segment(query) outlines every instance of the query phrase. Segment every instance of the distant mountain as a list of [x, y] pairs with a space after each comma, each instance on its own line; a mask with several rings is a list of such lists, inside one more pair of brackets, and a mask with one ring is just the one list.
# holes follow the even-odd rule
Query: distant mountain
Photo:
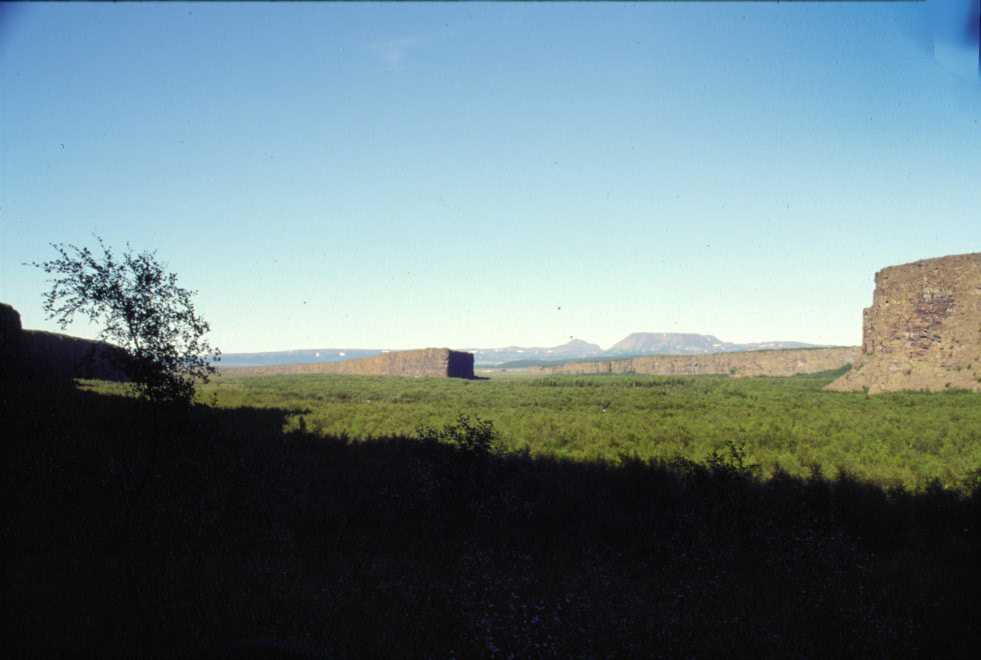
[[688, 333], [656, 333], [643, 332], [631, 334], [608, 349], [605, 354], [612, 356], [619, 355], [646, 355], [650, 354], [677, 355], [760, 350], [770, 350], [814, 347], [817, 345], [798, 342], [786, 341], [761, 342], [740, 344], [722, 341], [717, 336]]
[[573, 339], [567, 343], [552, 347], [528, 347], [510, 346], [502, 348], [474, 348], [462, 349], [475, 354], [475, 365], [491, 366], [521, 360], [542, 361], [565, 360], [586, 358], [602, 356], [604, 352], [600, 346], [578, 339]]
[[615, 344], [606, 351], [609, 354], [678, 354], [719, 352], [725, 350], [726, 343], [714, 336], [689, 333], [656, 333], [642, 332], [631, 334]]
[[567, 357], [575, 356], [576, 357], [589, 357], [603, 353], [603, 349], [598, 345], [578, 339], [573, 339], [566, 343], [546, 350], [547, 353], [558, 356]]
[[235, 367], [244, 367], [267, 366], [290, 364], [328, 363], [357, 358], [374, 356], [383, 353], [382, 349], [346, 349], [326, 348], [324, 349], [303, 349], [283, 351], [251, 353], [226, 353], [221, 356], [220, 366]]

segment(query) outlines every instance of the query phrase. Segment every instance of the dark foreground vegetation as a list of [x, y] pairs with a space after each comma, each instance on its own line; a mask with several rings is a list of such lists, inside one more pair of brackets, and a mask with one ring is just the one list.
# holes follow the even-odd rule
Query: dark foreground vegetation
[[295, 410], [196, 407], [178, 414], [128, 398], [76, 390], [70, 383], [2, 383], [5, 476], [3, 544], [7, 552], [5, 598], [9, 631], [4, 646], [13, 656], [412, 657], [974, 657], [981, 644], [981, 488], [945, 490], [937, 484], [917, 492], [865, 483], [844, 475], [756, 479], [737, 443], [697, 463], [687, 459], [603, 462], [494, 451], [492, 428], [472, 419], [409, 436], [356, 442], [284, 424]]

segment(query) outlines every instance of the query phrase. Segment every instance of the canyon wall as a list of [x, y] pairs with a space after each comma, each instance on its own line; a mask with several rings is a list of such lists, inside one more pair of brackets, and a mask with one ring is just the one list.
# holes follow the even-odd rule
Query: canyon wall
[[596, 374], [621, 373], [663, 375], [697, 375], [722, 374], [737, 377], [764, 376], [787, 376], [839, 369], [858, 360], [861, 350], [856, 347], [771, 350], [677, 356], [648, 356], [615, 360], [567, 363], [562, 365], [534, 367], [527, 369], [529, 373], [552, 374]]
[[127, 354], [120, 348], [104, 342], [79, 338], [57, 333], [22, 329], [19, 313], [10, 305], [0, 303], [0, 376], [7, 378], [90, 378], [108, 380], [126, 380], [118, 366]]
[[844, 391], [865, 390], [871, 393], [896, 390], [926, 390], [965, 389], [981, 391], [981, 252], [923, 260], [885, 268], [876, 274], [872, 306], [864, 309], [862, 357], [854, 369], [827, 387], [832, 390]]
[[243, 376], [321, 373], [331, 374], [418, 377], [463, 378], [470, 379], [474, 378], [474, 357], [472, 353], [451, 350], [443, 348], [427, 348], [415, 350], [394, 351], [370, 357], [331, 363], [280, 365], [264, 367], [227, 367], [221, 369], [221, 373], [233, 376]]
[[7, 373], [20, 359], [20, 349], [23, 332], [19, 313], [11, 306], [0, 302], [0, 369]]

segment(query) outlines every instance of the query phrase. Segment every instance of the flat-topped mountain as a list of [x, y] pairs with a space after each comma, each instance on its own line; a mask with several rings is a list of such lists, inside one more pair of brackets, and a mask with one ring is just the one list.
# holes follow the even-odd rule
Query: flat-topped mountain
[[703, 353], [723, 350], [725, 343], [713, 335], [706, 335], [690, 333], [664, 333], [638, 332], [629, 335], [612, 346], [607, 352], [611, 354], [633, 354], [656, 353], [670, 354]]
[[640, 332], [630, 334], [605, 352], [610, 355], [639, 355], [650, 354], [669, 355], [702, 354], [708, 353], [809, 348], [816, 345], [799, 342], [782, 341], [746, 343], [745, 344], [726, 342], [713, 335], [707, 335], [692, 333], [662, 333]]

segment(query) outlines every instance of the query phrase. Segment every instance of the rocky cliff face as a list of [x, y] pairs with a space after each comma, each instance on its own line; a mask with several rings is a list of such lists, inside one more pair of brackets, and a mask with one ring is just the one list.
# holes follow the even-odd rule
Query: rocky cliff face
[[19, 313], [12, 306], [0, 303], [0, 376], [7, 378], [37, 377], [54, 378], [94, 378], [108, 380], [125, 380], [124, 375], [118, 366], [126, 357], [125, 351], [108, 343], [79, 338], [57, 333], [22, 329]]
[[20, 315], [12, 306], [0, 303], [0, 377], [10, 375], [20, 361], [20, 346], [23, 336]]
[[758, 351], [735, 353], [719, 353], [690, 356], [647, 356], [627, 359], [591, 362], [569, 363], [552, 367], [546, 366], [529, 369], [532, 373], [555, 374], [581, 374], [628, 373], [662, 375], [695, 375], [722, 374], [738, 377], [763, 376], [787, 376], [833, 370], [858, 361], [861, 351], [856, 347], [814, 349]]
[[957, 388], [981, 391], [981, 252], [924, 260], [886, 268], [876, 273], [872, 307], [864, 309], [862, 358], [855, 368], [827, 388], [842, 391], [867, 389], [871, 393], [894, 390], [940, 390]]
[[62, 334], [32, 330], [25, 330], [22, 347], [28, 373], [41, 376], [63, 378], [86, 378], [117, 381], [123, 381], [127, 378], [120, 368], [129, 355], [120, 348], [105, 342], [89, 340]]
[[474, 378], [474, 357], [472, 353], [451, 350], [443, 348], [428, 348], [416, 350], [388, 352], [377, 356], [331, 363], [282, 365], [263, 367], [241, 368], [223, 368], [220, 372], [230, 375], [263, 375], [319, 373], [354, 375], [371, 375], [415, 377], [439, 377]]

